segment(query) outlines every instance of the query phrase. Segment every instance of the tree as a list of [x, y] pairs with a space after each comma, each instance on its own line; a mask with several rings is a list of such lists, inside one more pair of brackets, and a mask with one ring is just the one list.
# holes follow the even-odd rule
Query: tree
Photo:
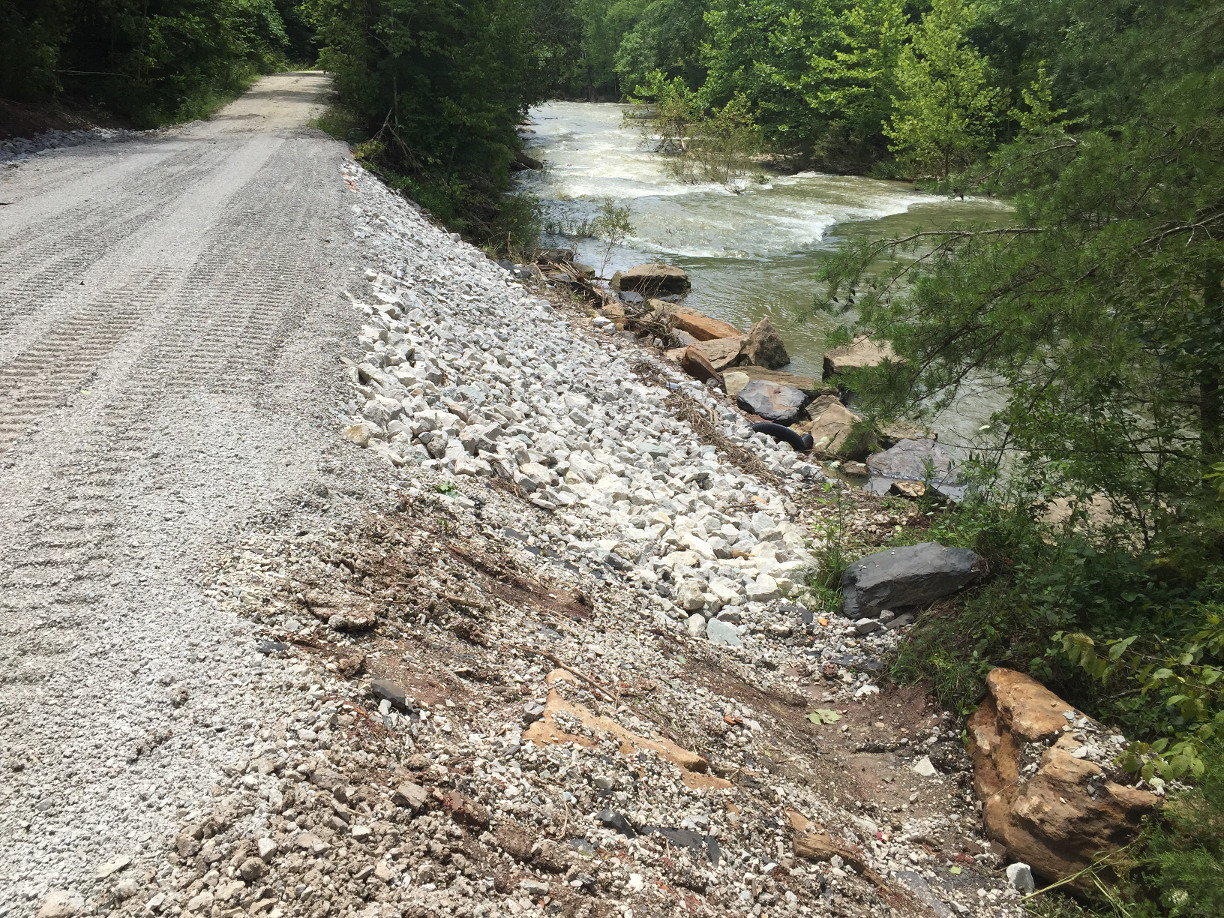
[[[1186, 2], [1179, 11], [1152, 16], [1140, 32], [1191, 67], [1147, 87], [1125, 117], [1068, 135], [1044, 116], [1031, 132], [994, 155], [981, 186], [1014, 198], [1014, 224], [1004, 229], [918, 234], [907, 242], [920, 248], [917, 262], [896, 263], [880, 284], [858, 299], [863, 322], [894, 342], [905, 362], [891, 365], [883, 377], [863, 382], [884, 404], [945, 397], [978, 373], [996, 374], [1007, 383], [1008, 401], [994, 420], [1000, 441], [1021, 458], [1016, 468], [1031, 481], [1046, 479], [1073, 491], [1106, 494], [1133, 534], [1150, 543], [1180, 521], [1202, 494], [1202, 478], [1224, 451], [1224, 299], [1224, 158], [1224, 4]], [[895, 240], [864, 250], [829, 274], [835, 288], [852, 282], [874, 253], [898, 245]]]
[[864, 0], [845, 7], [837, 16], [832, 50], [827, 57], [813, 57], [809, 78], [811, 103], [845, 140], [857, 146], [873, 145], [879, 138], [897, 92], [897, 67], [909, 33], [904, 0]]
[[945, 178], [955, 169], [964, 168], [988, 147], [1001, 103], [1000, 93], [989, 85], [986, 59], [968, 43], [966, 32], [973, 21], [973, 11], [960, 0], [936, 0], [914, 33], [912, 44], [900, 53], [897, 71], [898, 94], [891, 119], [883, 131], [891, 142], [890, 149], [917, 175]]
[[690, 86], [700, 86], [706, 75], [700, 61], [699, 50], [705, 36], [704, 14], [707, 6], [706, 0], [653, 0], [642, 11], [640, 18], [621, 40], [614, 57], [614, 66], [622, 88], [628, 94], [647, 81], [653, 72], [658, 71], [669, 77], [680, 77]]
[[721, 106], [741, 93], [753, 106], [756, 120], [767, 140], [777, 147], [810, 151], [815, 140], [824, 136], [830, 120], [811, 104], [812, 60], [830, 56], [836, 15], [830, 0], [724, 0], [707, 14], [708, 38], [702, 53], [709, 75], [701, 91], [705, 104]]
[[37, 0], [15, 0], [0, 6], [0, 96], [36, 100], [63, 95], [104, 106], [147, 126], [208, 113], [218, 95], [240, 91], [255, 74], [279, 65], [290, 42], [276, 0]]
[[532, 31], [535, 0], [308, 0], [308, 7], [323, 44], [321, 63], [335, 74], [338, 90], [374, 143], [364, 150], [377, 165], [394, 173], [394, 181], [455, 227], [486, 242], [491, 236], [489, 224], [509, 183], [508, 167], [518, 144], [515, 128], [527, 109], [547, 90], [539, 77], [539, 35]]

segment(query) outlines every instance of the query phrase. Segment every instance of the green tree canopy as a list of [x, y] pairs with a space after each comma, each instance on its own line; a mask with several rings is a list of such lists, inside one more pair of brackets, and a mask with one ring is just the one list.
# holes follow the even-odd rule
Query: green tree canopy
[[[1220, 460], [1224, 427], [1220, 385], [1224, 376], [1224, 302], [1221, 290], [1224, 247], [1224, 18], [1218, 0], [1153, 15], [1137, 29], [1183, 61], [1200, 62], [1179, 75], [1147, 86], [1125, 117], [1071, 135], [1058, 128], [1039, 94], [1029, 94], [1030, 104], [1046, 110], [1027, 134], [995, 155], [983, 180], [984, 187], [1013, 197], [1015, 224], [1008, 229], [927, 234], [912, 240], [925, 253], [917, 262], [900, 264], [860, 302], [863, 322], [894, 342], [906, 362], [890, 366], [871, 391], [887, 404], [944, 397], [977, 373], [999, 374], [1011, 393], [996, 420], [1002, 440], [1023, 458], [1028, 475], [1053, 477], [1076, 490], [1105, 493], [1150, 538], [1199, 497], [1203, 471]], [[866, 262], [852, 260], [850, 276], [834, 273], [835, 287], [852, 280]]]
[[986, 58], [968, 43], [967, 31], [973, 22], [974, 11], [961, 0], [936, 0], [914, 33], [912, 43], [900, 52], [896, 76], [898, 93], [891, 119], [883, 131], [891, 142], [891, 148], [916, 174], [941, 178], [968, 165], [989, 146], [1001, 106], [1000, 94], [990, 83]]

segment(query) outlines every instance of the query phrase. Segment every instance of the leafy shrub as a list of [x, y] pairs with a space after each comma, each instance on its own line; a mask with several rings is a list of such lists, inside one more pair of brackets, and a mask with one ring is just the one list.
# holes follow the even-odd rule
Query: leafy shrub
[[1224, 744], [1217, 739], [1203, 749], [1204, 768], [1195, 787], [1173, 798], [1164, 809], [1160, 820], [1150, 822], [1143, 836], [1137, 858], [1142, 870], [1141, 879], [1170, 918], [1217, 918], [1224, 913]]

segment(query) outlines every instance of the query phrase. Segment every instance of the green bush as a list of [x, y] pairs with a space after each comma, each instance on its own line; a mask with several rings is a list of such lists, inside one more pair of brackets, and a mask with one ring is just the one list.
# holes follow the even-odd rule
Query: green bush
[[145, 126], [205, 116], [229, 98], [245, 89], [258, 74], [280, 67], [290, 43], [277, 0], [111, 0], [105, 4], [79, 0], [13, 0], [0, 6], [0, 97], [43, 102], [62, 96], [78, 102], [100, 106]]
[[1205, 768], [1195, 787], [1173, 798], [1164, 809], [1161, 819], [1150, 822], [1142, 838], [1137, 858], [1141, 870], [1138, 879], [1150, 890], [1169, 918], [1216, 918], [1224, 914], [1224, 743], [1217, 741], [1204, 750]]

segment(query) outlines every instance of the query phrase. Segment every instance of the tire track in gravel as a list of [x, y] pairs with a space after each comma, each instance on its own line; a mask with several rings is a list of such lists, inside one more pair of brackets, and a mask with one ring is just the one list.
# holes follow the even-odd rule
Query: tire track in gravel
[[[29, 344], [0, 367], [0, 456], [14, 444], [41, 414], [61, 404], [93, 375], [96, 365], [165, 302], [177, 283], [195, 263], [201, 239], [191, 239], [192, 230], [209, 219], [249, 182], [273, 153], [274, 143], [254, 142], [218, 162], [212, 170], [198, 173], [191, 182], [169, 181], [169, 188], [178, 190], [159, 205], [160, 219], [133, 218], [142, 230], [105, 249], [108, 257], [103, 267], [107, 274], [115, 272], [113, 262], [122, 259], [126, 270], [121, 284], [94, 292], [83, 307], [57, 323], [44, 328], [31, 321], [7, 346]], [[163, 240], [187, 238], [191, 252], [168, 253]], [[176, 205], [167, 214], [166, 209], [173, 199]], [[0, 358], [6, 357], [4, 346], [0, 346]]]
[[[351, 340], [352, 311], [337, 300], [348, 235], [341, 170], [343, 146], [302, 128], [306, 115], [273, 111], [258, 124], [244, 119], [240, 134], [224, 121], [196, 129], [217, 140], [217, 159], [205, 155], [195, 177], [172, 157], [163, 164], [170, 173], [152, 175], [163, 213], [142, 203], [112, 208], [130, 231], [98, 243], [89, 285], [68, 310], [54, 303], [12, 323], [7, 342], [0, 338], [0, 592], [0, 902], [27, 902], [31, 915], [49, 888], [70, 887], [88, 894], [97, 865], [119, 854], [155, 861], [178, 818], [205, 803], [212, 776], [243, 749], [244, 731], [290, 702], [255, 691], [277, 666], [250, 652], [251, 626], [221, 616], [196, 583], [202, 560], [224, 549], [237, 526], [282, 496], [320, 481], [321, 456], [340, 448], [329, 415], [341, 374], [327, 340]], [[322, 89], [324, 76], [274, 76]], [[293, 399], [270, 390], [281, 384], [293, 389]], [[304, 323], [314, 341], [298, 341]]]
[[62, 301], [79, 295], [79, 284], [86, 283], [82, 273], [123, 240], [164, 216], [166, 207], [182, 195], [187, 188], [201, 180], [201, 174], [210, 171], [204, 162], [204, 151], [193, 151], [178, 164], [153, 182], [136, 207], [124, 209], [116, 205], [115, 199], [105, 199], [97, 205], [51, 218], [43, 224], [38, 232], [23, 235], [7, 252], [0, 249], [0, 302], [4, 307], [0, 315], [0, 338], [23, 322], [29, 314], [53, 301]]

